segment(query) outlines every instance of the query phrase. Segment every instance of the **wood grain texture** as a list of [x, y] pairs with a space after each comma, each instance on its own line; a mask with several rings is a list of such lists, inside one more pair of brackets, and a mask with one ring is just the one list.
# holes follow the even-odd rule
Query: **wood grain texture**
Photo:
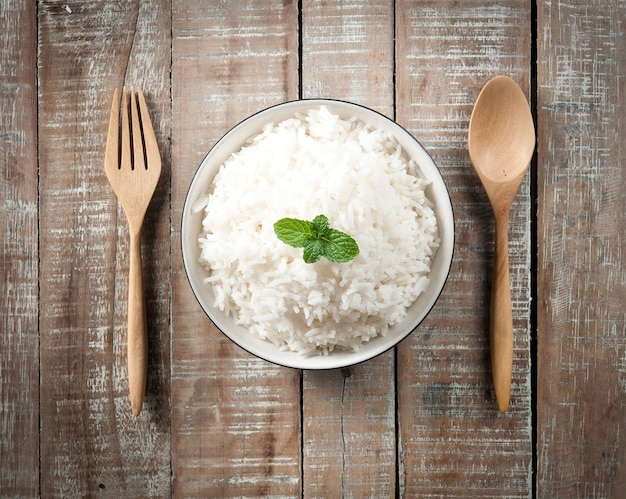
[[394, 25], [394, 6], [392, 2], [381, 0], [353, 0], [342, 2], [321, 2], [313, 0], [303, 0], [302, 5], [302, 94], [304, 98], [328, 98], [343, 99], [365, 105], [393, 118], [394, 53], [393, 48]]
[[178, 497], [297, 497], [301, 491], [300, 414], [300, 372], [295, 370], [277, 367], [253, 357], [235, 346], [210, 323], [194, 298], [184, 273], [180, 248], [180, 221], [185, 196], [194, 172], [213, 144], [230, 128], [249, 115], [270, 105], [297, 98], [298, 66], [298, 14], [295, 2], [248, 0], [198, 2], [180, 0], [173, 3], [173, 162], [177, 171], [172, 180], [172, 260], [173, 300], [172, 375], [172, 454], [173, 494]]
[[[115, 3], [85, 2], [71, 7], [60, 2], [39, 2], [39, 44], [40, 230], [41, 356], [41, 497], [67, 497], [105, 495], [112, 497], [167, 497], [170, 489], [169, 427], [169, 257], [170, 253], [168, 171], [170, 32], [169, 2], [119, 2]], [[146, 94], [164, 160], [164, 173], [145, 222], [143, 243], [149, 339], [149, 381], [144, 409], [139, 419], [132, 416], [129, 403], [126, 352], [126, 333], [128, 254], [128, 225], [104, 173], [104, 147], [114, 86], [140, 84]]]
[[32, 2], [6, 1], [0, 3], [0, 18], [2, 25], [0, 32], [0, 226], [2, 233], [0, 246], [0, 497], [35, 497], [39, 489], [39, 400], [38, 269], [37, 93], [36, 72], [36, 7]]
[[[537, 27], [532, 30], [531, 3], [515, 0], [494, 3], [469, 0], [287, 0], [27, 1], [0, 1], [0, 249], [0, 497], [456, 497], [621, 498], [626, 487], [626, 274], [623, 266], [625, 221], [626, 0], [536, 1]], [[423, 143], [441, 170], [452, 197], [456, 228], [455, 256], [449, 281], [431, 314], [397, 349], [349, 370], [303, 372], [269, 365], [236, 348], [218, 332], [200, 310], [183, 272], [179, 230], [184, 199], [194, 171], [213, 144], [232, 126], [255, 111], [299, 96], [340, 98], [366, 105], [396, 119]], [[496, 73], [511, 76], [536, 103], [538, 156], [514, 203], [509, 234], [515, 344], [511, 408], [499, 415], [491, 383], [488, 336], [494, 226], [490, 205], [467, 155], [467, 126], [474, 101], [483, 85]], [[143, 244], [150, 336], [148, 395], [140, 418], [131, 416], [126, 371], [127, 272], [129, 251], [127, 221], [104, 175], [104, 146], [113, 88], [138, 83], [144, 88], [161, 150], [164, 171], [146, 221]], [[531, 385], [531, 316], [534, 307], [537, 321], [536, 392]], [[537, 37], [536, 61], [531, 60], [531, 34]], [[532, 429], [531, 406], [535, 403], [537, 428]], [[536, 269], [532, 265], [533, 241], [537, 243]], [[528, 270], [537, 272], [536, 294]], [[530, 224], [537, 201], [537, 224]]]
[[514, 335], [514, 356], [511, 405], [507, 413], [499, 415], [492, 388], [489, 358], [489, 307], [494, 238], [493, 214], [486, 195], [471, 165], [467, 151], [467, 128], [473, 105], [483, 85], [496, 74], [504, 74], [516, 80], [528, 96], [530, 77], [530, 10], [527, 2], [509, 1], [495, 5], [489, 2], [414, 2], [399, 0], [396, 4], [397, 36], [396, 75], [398, 121], [414, 134], [432, 155], [448, 186], [454, 207], [456, 239], [454, 260], [449, 279], [437, 304], [427, 319], [398, 349], [399, 490], [402, 497], [529, 497], [531, 492], [532, 437], [531, 432], [530, 353], [530, 215], [529, 178], [524, 183], [512, 207], [509, 236]]
[[[305, 497], [394, 497], [396, 490], [395, 365], [394, 352], [390, 351], [375, 359], [349, 369], [323, 372], [303, 372], [303, 491]], [[302, 94], [304, 98], [322, 97], [347, 100], [371, 107], [393, 118], [393, 68], [394, 56], [393, 37], [394, 27], [393, 6], [390, 2], [363, 0], [344, 2], [319, 2], [311, 0], [302, 2]]]
[[541, 167], [538, 177], [538, 380], [538, 497], [623, 497], [626, 486], [626, 272], [624, 264], [626, 221], [626, 171], [624, 167], [626, 124], [626, 55], [624, 39], [626, 3], [621, 1], [566, 2], [556, 1], [542, 4], [538, 10], [538, 119], [544, 133], [540, 136], [538, 156]]

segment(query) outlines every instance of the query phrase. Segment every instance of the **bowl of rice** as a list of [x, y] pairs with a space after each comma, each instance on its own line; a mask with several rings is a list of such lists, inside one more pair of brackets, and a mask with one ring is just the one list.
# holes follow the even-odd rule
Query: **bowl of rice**
[[[449, 195], [439, 170], [428, 153], [412, 135], [388, 118], [366, 107], [342, 101], [314, 99], [283, 103], [254, 114], [231, 129], [211, 149], [195, 173], [184, 204], [181, 233], [184, 266], [190, 285], [202, 309], [224, 335], [251, 354], [276, 364], [299, 369], [331, 369], [361, 363], [387, 351], [416, 329], [436, 303], [449, 273], [454, 245], [454, 219]], [[342, 264], [322, 256], [313, 263], [305, 262], [302, 248], [287, 244], [277, 237], [276, 224], [279, 220], [311, 221], [322, 214], [332, 229], [351, 237], [358, 246], [358, 254]]]

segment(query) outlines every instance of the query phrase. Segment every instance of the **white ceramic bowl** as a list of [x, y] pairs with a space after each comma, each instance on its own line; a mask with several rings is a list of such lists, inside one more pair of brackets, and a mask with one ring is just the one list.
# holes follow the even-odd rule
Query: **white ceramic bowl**
[[[181, 231], [182, 251], [185, 269], [191, 286], [200, 305], [219, 330], [239, 346], [258, 357], [280, 365], [302, 369], [327, 369], [344, 367], [368, 360], [391, 348], [408, 335], [419, 325], [433, 307], [441, 292], [447, 278], [452, 260], [454, 241], [454, 225], [452, 208], [448, 192], [440, 173], [430, 156], [417, 140], [404, 129], [383, 115], [362, 106], [342, 101], [315, 99], [288, 102], [274, 106], [255, 114], [238, 124], [221, 138], [210, 151], [199, 167], [191, 183], [184, 206]], [[198, 238], [201, 231], [204, 212], [194, 213], [193, 206], [204, 196], [220, 166], [233, 152], [237, 152], [249, 138], [260, 133], [264, 125], [270, 122], [276, 123], [324, 104], [331, 112], [343, 117], [355, 117], [380, 129], [391, 132], [409, 156], [413, 158], [425, 176], [432, 182], [427, 191], [428, 197], [434, 202], [441, 242], [431, 266], [430, 283], [427, 289], [410, 308], [404, 321], [390, 328], [386, 335], [363, 344], [358, 352], [346, 351], [334, 351], [325, 356], [303, 356], [295, 352], [280, 351], [276, 345], [258, 338], [243, 327], [235, 324], [231, 317], [226, 315], [213, 305], [212, 289], [202, 281], [208, 274], [204, 267], [198, 263], [199, 253]]]

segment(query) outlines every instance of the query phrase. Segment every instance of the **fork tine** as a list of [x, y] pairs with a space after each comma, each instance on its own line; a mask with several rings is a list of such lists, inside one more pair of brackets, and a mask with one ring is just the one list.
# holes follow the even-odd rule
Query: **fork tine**
[[118, 154], [119, 152], [119, 105], [120, 107], [118, 89], [116, 88], [114, 92], [109, 122], [105, 153], [105, 164], [113, 164], [117, 165], [119, 160]]
[[138, 170], [145, 170], [146, 167], [144, 159], [144, 147], [143, 143], [144, 139], [142, 132], [142, 123], [139, 119], [134, 87], [131, 87], [131, 114], [132, 128], [133, 158], [134, 160], [133, 165], [133, 169]]
[[158, 146], [143, 92], [140, 87], [137, 87], [137, 91], [139, 106], [141, 113], [141, 119], [143, 130], [143, 137], [145, 146], [147, 162], [146, 168], [161, 168], [161, 161]]
[[121, 106], [122, 118], [122, 125], [121, 130], [122, 142], [121, 155], [120, 168], [130, 170], [132, 166], [130, 154], [130, 132], [128, 110], [128, 102], [126, 89], [124, 86], [122, 93], [122, 102]]

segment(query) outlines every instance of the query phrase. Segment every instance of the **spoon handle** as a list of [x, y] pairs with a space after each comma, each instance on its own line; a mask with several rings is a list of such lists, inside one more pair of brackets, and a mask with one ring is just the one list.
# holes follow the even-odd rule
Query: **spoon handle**
[[146, 384], [147, 372], [147, 325], [143, 286], [141, 254], [140, 232], [131, 232], [130, 239], [130, 255], [128, 309], [127, 355], [129, 386], [132, 413], [137, 416], [141, 413]]
[[491, 302], [490, 346], [493, 381], [499, 410], [505, 413], [509, 404], [512, 372], [513, 342], [512, 309], [509, 269], [508, 240], [508, 211], [496, 216], [494, 263]]

